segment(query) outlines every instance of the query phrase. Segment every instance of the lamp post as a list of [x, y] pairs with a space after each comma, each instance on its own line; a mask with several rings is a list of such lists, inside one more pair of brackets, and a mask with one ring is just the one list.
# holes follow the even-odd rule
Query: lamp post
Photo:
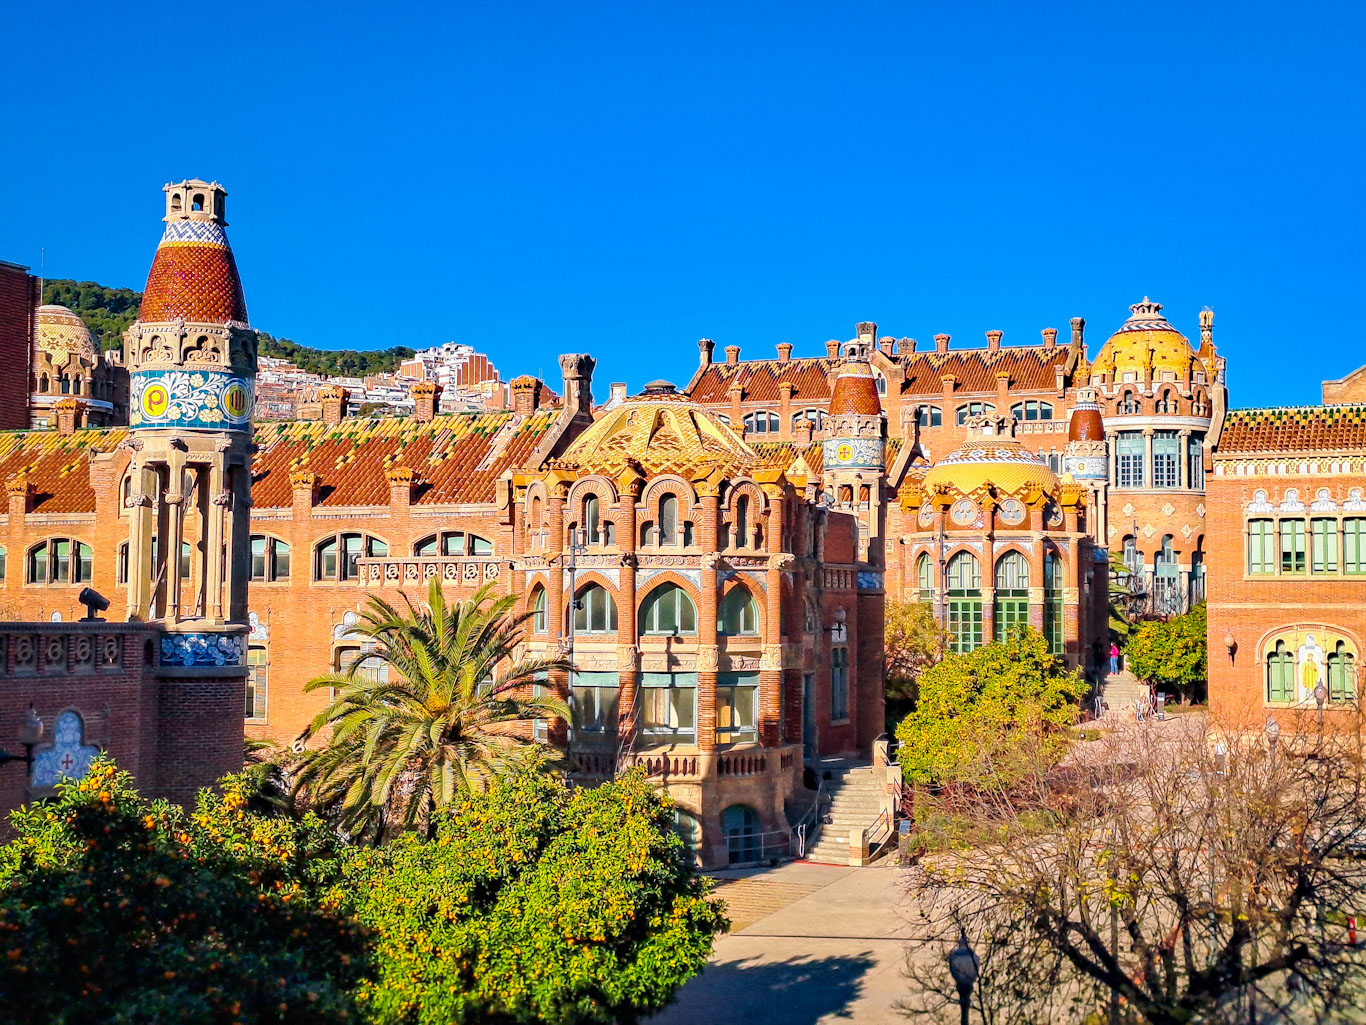
[[1321, 738], [1323, 726], [1324, 709], [1329, 697], [1328, 689], [1321, 679], [1316, 684], [1313, 690], [1313, 694], [1317, 707], [1317, 720], [1318, 730]]
[[978, 956], [969, 944], [965, 930], [960, 928], [960, 939], [957, 945], [947, 956], [948, 968], [957, 988], [961, 1015], [961, 1025], [969, 1025], [969, 1012], [972, 989], [979, 977], [980, 963]]
[[0, 748], [0, 764], [18, 761], [31, 768], [34, 760], [33, 748], [40, 740], [44, 731], [43, 725], [31, 704], [19, 731], [19, 741], [24, 750], [24, 754], [20, 755], [11, 753], [6, 749]]
[[564, 653], [570, 665], [568, 672], [568, 683], [566, 693], [571, 709], [571, 719], [566, 740], [566, 758], [568, 758], [570, 744], [573, 734], [573, 687], [574, 669], [573, 664], [576, 612], [581, 607], [576, 592], [577, 557], [587, 553], [587, 546], [584, 538], [585, 532], [578, 529], [570, 529], [566, 547], [569, 582], [569, 600], [566, 607], [566, 616]]
[[1281, 730], [1279, 724], [1273, 715], [1269, 715], [1264, 730], [1268, 742], [1270, 755], [1273, 768], [1275, 764], [1277, 745]]

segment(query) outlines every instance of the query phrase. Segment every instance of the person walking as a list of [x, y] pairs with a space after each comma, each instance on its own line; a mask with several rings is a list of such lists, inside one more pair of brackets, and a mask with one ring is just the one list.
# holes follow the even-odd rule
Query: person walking
[[1114, 675], [1119, 673], [1119, 656], [1120, 652], [1116, 642], [1112, 642], [1109, 654], [1110, 670], [1110, 674]]

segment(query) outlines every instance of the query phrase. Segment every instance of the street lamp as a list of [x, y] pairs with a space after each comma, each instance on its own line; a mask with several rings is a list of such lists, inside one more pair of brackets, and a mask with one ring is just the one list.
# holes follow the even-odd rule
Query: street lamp
[[32, 751], [43, 735], [44, 727], [42, 723], [31, 704], [19, 732], [19, 741], [25, 752], [23, 755], [12, 754], [7, 750], [0, 747], [0, 765], [18, 760], [31, 768], [34, 758]]
[[960, 939], [957, 945], [947, 956], [948, 968], [957, 988], [961, 1013], [961, 1025], [968, 1025], [971, 993], [974, 985], [978, 979], [980, 970], [980, 962], [978, 956], [969, 944], [965, 930], [960, 928]]
[[1324, 708], [1328, 700], [1329, 694], [1328, 689], [1321, 679], [1316, 684], [1313, 690], [1313, 694], [1317, 707], [1317, 715], [1318, 727], [1320, 734], [1322, 733]]

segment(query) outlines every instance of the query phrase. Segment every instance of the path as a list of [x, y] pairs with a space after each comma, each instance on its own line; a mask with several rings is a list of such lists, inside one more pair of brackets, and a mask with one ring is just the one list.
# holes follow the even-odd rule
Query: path
[[905, 946], [899, 871], [885, 859], [867, 868], [854, 868], [797, 862], [774, 869], [724, 874], [717, 891], [731, 909], [732, 932], [719, 940], [707, 969], [681, 989], [676, 1003], [649, 1021], [651, 1025], [710, 1025], [717, 1022], [742, 1022], [746, 1025], [829, 1025], [852, 1022], [861, 1025], [889, 1025], [906, 1021], [892, 1006], [904, 996], [906, 983], [901, 974]]

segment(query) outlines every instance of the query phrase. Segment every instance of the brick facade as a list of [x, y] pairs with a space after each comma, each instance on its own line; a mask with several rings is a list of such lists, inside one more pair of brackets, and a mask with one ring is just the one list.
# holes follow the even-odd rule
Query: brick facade
[[28, 268], [0, 260], [0, 359], [5, 369], [0, 375], [0, 430], [26, 429], [29, 425], [29, 410], [30, 372], [36, 327], [36, 311], [40, 301], [39, 280], [28, 273]]

